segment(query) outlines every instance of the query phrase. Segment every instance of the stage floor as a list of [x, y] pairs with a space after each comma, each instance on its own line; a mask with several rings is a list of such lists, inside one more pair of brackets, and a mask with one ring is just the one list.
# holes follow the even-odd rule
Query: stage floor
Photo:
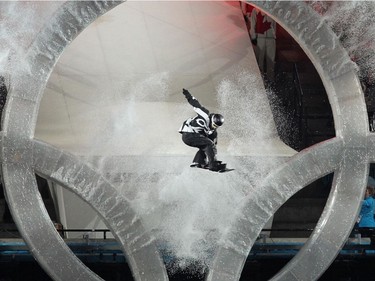
[[[75, 254], [92, 270], [105, 280], [131, 280], [132, 276], [122, 252], [116, 240], [112, 239], [66, 239], [66, 243]], [[296, 254], [307, 239], [267, 238], [261, 238], [255, 244], [249, 255], [242, 274], [241, 281], [253, 281], [268, 280], [273, 276]], [[350, 238], [328, 270], [319, 280], [363, 280], [375, 276], [375, 247], [371, 246], [369, 238]], [[0, 280], [39, 280], [51, 280], [38, 264], [30, 253], [26, 244], [22, 239], [0, 239]], [[182, 271], [174, 270], [168, 273], [171, 281], [188, 280], [204, 280], [206, 268], [188, 268]], [[173, 256], [165, 255], [163, 257], [167, 268], [172, 268], [175, 261]]]

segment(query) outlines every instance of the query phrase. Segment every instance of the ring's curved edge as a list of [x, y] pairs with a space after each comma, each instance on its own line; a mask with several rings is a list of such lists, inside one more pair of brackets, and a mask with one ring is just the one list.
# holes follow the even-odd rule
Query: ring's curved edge
[[99, 173], [80, 160], [78, 157], [40, 141], [35, 141], [33, 149], [34, 153], [33, 159], [35, 171], [43, 176], [55, 182], [74, 193], [96, 210], [121, 246], [131, 269], [136, 270], [133, 274], [136, 280], [146, 280], [139, 275], [147, 276], [148, 280], [168, 280], [166, 271], [155, 242], [144, 227], [141, 219], [132, 208], [131, 203], [123, 196]]
[[[325, 174], [322, 172], [333, 164], [324, 156], [331, 155], [334, 159], [335, 163], [335, 178], [332, 190], [326, 206], [321, 218], [310, 239], [296, 256], [272, 279], [277, 280], [316, 280], [332, 262], [348, 237], [357, 215], [368, 177], [369, 158], [367, 148], [368, 126], [367, 113], [362, 91], [357, 76], [357, 68], [351, 61], [334, 33], [304, 2], [296, 1], [248, 1], [268, 14], [288, 31], [302, 47], [311, 59], [320, 75], [329, 97], [335, 121], [336, 135], [336, 140], [332, 140], [341, 150], [336, 149], [334, 154], [326, 149], [326, 143], [315, 146], [301, 152], [284, 164], [282, 168], [284, 175], [280, 175], [280, 171], [274, 171], [257, 190], [261, 190], [248, 198], [243, 209], [232, 226], [216, 254], [209, 274], [206, 279], [210, 281], [239, 280], [244, 263], [251, 248], [263, 226], [279, 206], [299, 190], [309, 183], [309, 179], [317, 179]], [[306, 155], [315, 158], [316, 164], [307, 161], [307, 168], [299, 172], [300, 168], [306, 166], [303, 162], [296, 166], [297, 161]], [[315, 169], [312, 173], [303, 174], [308, 168]], [[323, 149], [323, 155], [318, 149]], [[316, 158], [320, 154], [322, 159]], [[272, 182], [271, 178], [278, 178]]]
[[[102, 279], [86, 267], [70, 250], [56, 231], [49, 217], [37, 188], [34, 169], [32, 165], [33, 159], [34, 142], [33, 138], [39, 106], [47, 80], [61, 53], [80, 32], [98, 17], [123, 2], [121, 1], [68, 1], [61, 5], [51, 19], [40, 32], [26, 54], [25, 60], [20, 64], [13, 76], [13, 86], [9, 93], [4, 115], [2, 142], [2, 166], [6, 195], [13, 217], [20, 232], [29, 247], [30, 251], [47, 273], [55, 280], [100, 280]], [[130, 267], [136, 280], [168, 280], [165, 267], [159, 260], [148, 259], [156, 255], [145, 254], [146, 246], [141, 251], [138, 243], [144, 238], [148, 241], [147, 235], [141, 235], [142, 239], [133, 239], [133, 252], [127, 253], [131, 260]], [[155, 270], [145, 270], [145, 261], [154, 262], [156, 263], [151, 265]], [[113, 234], [122, 239], [127, 235], [125, 230]], [[101, 198], [106, 202], [110, 198]], [[158, 272], [156, 279], [152, 275]]]

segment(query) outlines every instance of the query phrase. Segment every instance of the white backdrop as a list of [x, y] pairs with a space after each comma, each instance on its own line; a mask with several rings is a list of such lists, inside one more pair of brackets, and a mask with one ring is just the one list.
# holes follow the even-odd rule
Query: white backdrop
[[[108, 157], [117, 156], [141, 156], [138, 162], [147, 157], [146, 161], [159, 165], [161, 157], [177, 158], [187, 157], [183, 165], [187, 166], [196, 151], [183, 144], [177, 131], [183, 121], [195, 113], [180, 91], [186, 87], [205, 106], [212, 111], [219, 111], [224, 114], [226, 122], [219, 132], [219, 158], [235, 156], [289, 156], [295, 153], [278, 138], [254, 54], [238, 2], [218, 1], [179, 1], [148, 1], [134, 2], [125, 2], [96, 21], [80, 34], [64, 52], [50, 78], [41, 104], [35, 137], [82, 156], [107, 157], [105, 163], [98, 163], [99, 167], [115, 165]], [[65, 228], [96, 228], [104, 226], [96, 214], [71, 193], [56, 187], [59, 200], [59, 212]], [[127, 163], [122, 172], [132, 172]], [[177, 169], [182, 162], [167, 166]]]

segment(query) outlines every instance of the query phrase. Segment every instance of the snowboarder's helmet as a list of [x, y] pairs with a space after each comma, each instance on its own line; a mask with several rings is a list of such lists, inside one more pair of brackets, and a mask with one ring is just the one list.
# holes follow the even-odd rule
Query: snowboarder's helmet
[[224, 121], [224, 117], [220, 114], [211, 114], [211, 126], [214, 130], [215, 129], [221, 126], [222, 124], [223, 126]]

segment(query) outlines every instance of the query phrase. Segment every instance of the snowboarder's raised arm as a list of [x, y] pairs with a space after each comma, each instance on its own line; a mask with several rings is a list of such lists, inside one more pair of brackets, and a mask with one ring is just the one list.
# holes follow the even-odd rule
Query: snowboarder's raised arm
[[[189, 103], [189, 104], [193, 106], [195, 111], [200, 115], [204, 115], [204, 117], [208, 118], [209, 111], [201, 105], [197, 99], [193, 96], [192, 96], [188, 90], [184, 89], [183, 88], [183, 93]], [[202, 111], [204, 112], [201, 112]], [[208, 116], [205, 116], [206, 115]]]

